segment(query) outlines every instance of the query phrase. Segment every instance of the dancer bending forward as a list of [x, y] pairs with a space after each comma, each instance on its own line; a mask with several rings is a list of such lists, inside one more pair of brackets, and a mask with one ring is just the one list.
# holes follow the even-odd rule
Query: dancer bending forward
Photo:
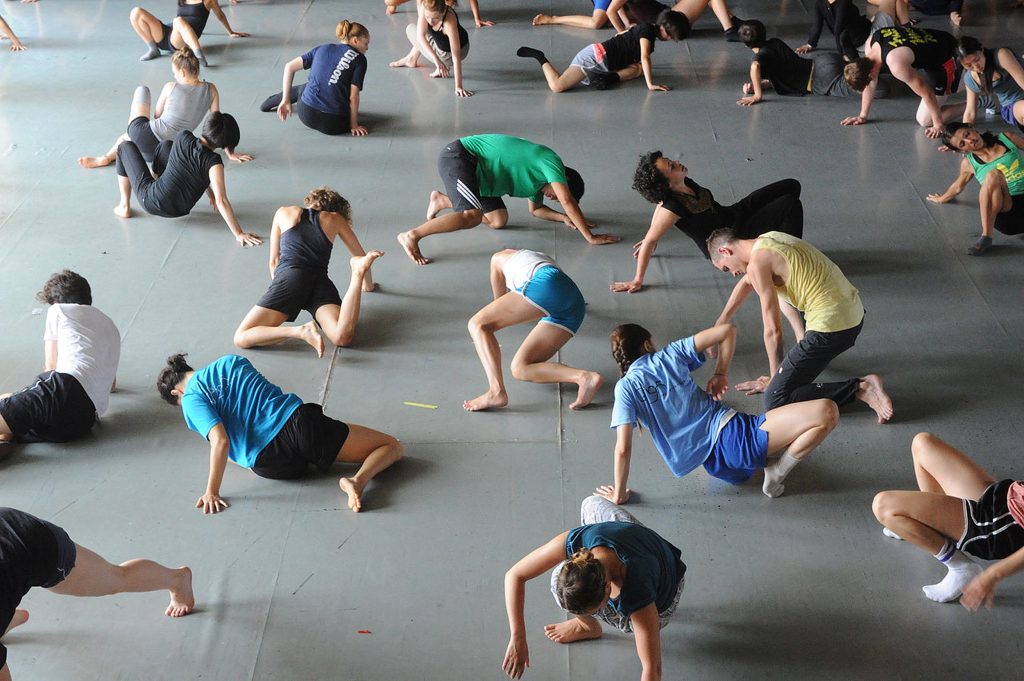
[[507, 327], [540, 319], [539, 323], [530, 333], [511, 361], [511, 372], [516, 379], [538, 383], [575, 383], [578, 387], [577, 398], [569, 407], [577, 410], [590, 404], [603, 381], [599, 373], [549, 361], [577, 332], [585, 317], [585, 301], [575, 283], [545, 254], [528, 250], [507, 249], [493, 254], [490, 267], [490, 279], [494, 300], [474, 315], [469, 322], [469, 331], [488, 379], [489, 387], [486, 393], [463, 403], [465, 410], [474, 411], [504, 407], [509, 403], [502, 374], [500, 349], [494, 332]]
[[[998, 481], [965, 454], [931, 433], [919, 433], [914, 439], [911, 448], [916, 479], [920, 491], [883, 491], [874, 497], [873, 510], [888, 537], [905, 540], [930, 553], [947, 567], [947, 575], [939, 583], [922, 587], [927, 598], [940, 602], [950, 602], [960, 597], [961, 605], [975, 611], [983, 604], [991, 608], [998, 584], [1004, 579], [1024, 569], [1024, 482], [1007, 479]], [[985, 561], [999, 561], [984, 569], [971, 560], [966, 554]]]

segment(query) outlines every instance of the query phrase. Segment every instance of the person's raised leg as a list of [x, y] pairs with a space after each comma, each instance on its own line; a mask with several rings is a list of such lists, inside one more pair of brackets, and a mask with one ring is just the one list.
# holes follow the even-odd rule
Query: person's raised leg
[[838, 407], [832, 400], [820, 399], [790, 404], [770, 410], [765, 413], [765, 421], [760, 428], [768, 433], [768, 457], [776, 460], [766, 465], [763, 492], [772, 499], [784, 493], [784, 480], [796, 465], [810, 454], [835, 428], [839, 419]]
[[203, 53], [199, 38], [190, 24], [181, 17], [175, 17], [172, 23], [172, 31], [169, 42], [174, 49], [180, 49], [183, 45], [187, 45], [193, 52], [204, 68], [209, 66], [209, 65]]
[[148, 50], [140, 57], [140, 61], [147, 61], [160, 56], [160, 51], [156, 44], [164, 39], [164, 27], [161, 21], [149, 12], [139, 7], [131, 9], [130, 21], [133, 28], [142, 40], [147, 44]]
[[299, 326], [282, 326], [289, 316], [279, 311], [254, 305], [235, 331], [233, 341], [236, 346], [243, 349], [277, 344], [292, 339], [302, 340], [311, 346], [317, 353], [318, 357], [322, 357], [324, 349], [324, 342], [313, 321]]
[[986, 488], [994, 482], [993, 476], [962, 452], [940, 438], [928, 432], [922, 432], [917, 434], [912, 442], [911, 449], [916, 479], [920, 490], [924, 492], [946, 495], [975, 501], [982, 495]]
[[187, 615], [194, 607], [191, 570], [187, 567], [172, 569], [150, 560], [138, 559], [128, 561], [119, 565], [113, 565], [94, 552], [76, 544], [77, 556], [75, 566], [64, 580], [49, 590], [56, 594], [87, 597], [166, 590], [170, 592], [170, 602], [165, 612], [168, 616], [177, 617]]
[[576, 400], [570, 405], [570, 409], [580, 409], [590, 404], [603, 382], [601, 375], [597, 372], [571, 367], [561, 363], [548, 361], [572, 338], [572, 334], [565, 329], [542, 321], [528, 335], [512, 360], [510, 369], [514, 379], [537, 383], [575, 383], [578, 387]]
[[443, 210], [452, 208], [452, 203], [448, 196], [441, 192], [435, 190], [431, 192], [426, 213], [426, 219], [429, 221], [436, 217]]
[[423, 238], [436, 234], [473, 228], [482, 222], [482, 211], [475, 209], [463, 211], [458, 211], [431, 219], [419, 226], [409, 231], [400, 233], [397, 238], [408, 256], [416, 263], [422, 265], [428, 264], [430, 260], [423, 256], [419, 248], [419, 243]]
[[[129, 124], [138, 117], [149, 118], [151, 109], [151, 94], [149, 88], [145, 86], [138, 86], [133, 94], [133, 98], [130, 107]], [[102, 156], [88, 157], [80, 157], [77, 162], [84, 168], [106, 167], [115, 161], [118, 145], [130, 139], [128, 133], [123, 133], [116, 141], [109, 151]]]
[[532, 23], [534, 26], [543, 25], [561, 25], [594, 30], [602, 28], [608, 23], [608, 18], [605, 10], [601, 9], [595, 9], [590, 17], [579, 15], [571, 15], [563, 16], [539, 14], [533, 18]]
[[351, 510], [360, 512], [362, 501], [361, 497], [367, 483], [378, 474], [389, 467], [401, 458], [404, 450], [400, 442], [392, 436], [357, 424], [348, 424], [349, 434], [339, 452], [336, 461], [344, 463], [361, 463], [360, 467], [354, 476], [339, 478], [339, 486], [348, 497], [348, 504]]
[[374, 261], [385, 254], [381, 251], [373, 250], [362, 256], [355, 256], [350, 259], [351, 276], [349, 286], [343, 297], [341, 305], [324, 305], [316, 310], [316, 317], [328, 338], [338, 347], [348, 347], [353, 341], [359, 316], [364, 281]]
[[538, 319], [543, 316], [543, 312], [519, 294], [506, 293], [493, 301], [479, 311], [469, 320], [468, 329], [488, 381], [488, 390], [476, 398], [464, 401], [463, 406], [468, 411], [478, 411], [505, 407], [508, 402], [504, 384], [501, 363], [501, 350], [494, 334], [500, 329]]

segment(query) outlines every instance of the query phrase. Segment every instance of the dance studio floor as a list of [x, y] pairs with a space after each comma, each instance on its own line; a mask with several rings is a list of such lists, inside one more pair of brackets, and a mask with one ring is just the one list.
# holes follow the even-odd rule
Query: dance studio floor
[[[645, 433], [634, 444], [631, 512], [681, 548], [689, 572], [680, 607], [661, 637], [665, 679], [1007, 679], [1019, 676], [1024, 577], [1006, 580], [990, 613], [931, 603], [919, 588], [944, 576], [941, 565], [912, 546], [885, 539], [869, 508], [876, 491], [914, 485], [908, 445], [916, 431], [931, 430], [964, 449], [999, 477], [1021, 476], [1024, 241], [999, 235], [991, 256], [966, 256], [978, 227], [976, 186], [946, 207], [925, 202], [956, 175], [958, 157], [940, 153], [912, 122], [916, 101], [907, 93], [875, 105], [871, 124], [841, 129], [839, 119], [857, 113], [859, 101], [775, 96], [750, 110], [735, 105], [750, 62], [746, 47], [725, 43], [709, 11], [684, 44], [659, 43], [654, 57], [656, 79], [674, 90], [651, 94], [637, 81], [607, 92], [548, 93], [535, 62], [513, 56], [519, 44], [542, 48], [561, 69], [583, 45], [611, 33], [529, 26], [535, 11], [590, 11], [585, 0], [480, 2], [495, 28], [474, 29], [468, 5], [460, 13], [473, 41], [464, 79], [474, 98], [457, 101], [451, 83], [386, 65], [408, 51], [404, 31], [411, 9], [388, 18], [380, 1], [250, 0], [225, 8], [234, 27], [254, 37], [230, 40], [213, 18], [204, 40], [223, 109], [237, 115], [252, 163], [227, 167], [227, 192], [244, 228], [267, 236], [276, 207], [299, 203], [309, 189], [326, 183], [350, 199], [362, 244], [388, 252], [374, 268], [380, 291], [364, 296], [357, 343], [319, 358], [302, 343], [243, 353], [232, 346], [232, 330], [268, 284], [268, 246], [241, 250], [205, 200], [185, 219], [115, 218], [115, 170], [80, 170], [77, 156], [103, 153], [124, 129], [133, 87], [146, 83], [156, 95], [171, 76], [168, 57], [140, 64], [143, 47], [128, 25], [129, 0], [45, 0], [33, 5], [3, 1], [3, 14], [30, 51], [0, 56], [0, 389], [19, 390], [41, 369], [44, 310], [32, 297], [49, 274], [69, 266], [91, 280], [95, 303], [115, 320], [123, 335], [122, 363], [110, 412], [87, 440], [67, 446], [28, 445], [0, 467], [0, 502], [49, 519], [112, 561], [144, 557], [194, 569], [197, 611], [180, 621], [164, 617], [165, 593], [78, 600], [35, 590], [23, 601], [33, 619], [6, 639], [15, 680], [167, 679], [400, 681], [497, 679], [509, 636], [501, 586], [505, 570], [528, 551], [577, 523], [580, 499], [612, 479], [613, 432], [608, 428], [615, 371], [606, 336], [618, 322], [642, 322], [662, 344], [712, 325], [734, 282], [705, 263], [687, 238], [674, 231], [663, 239], [641, 294], [612, 294], [607, 285], [632, 276], [631, 246], [645, 231], [653, 208], [630, 188], [636, 155], [654, 148], [682, 158], [693, 177], [725, 204], [770, 181], [792, 176], [802, 181], [807, 238], [831, 256], [860, 290], [868, 312], [860, 343], [832, 364], [829, 377], [881, 372], [896, 404], [894, 423], [880, 427], [868, 409], [852, 405], [825, 444], [790, 476], [784, 498], [766, 499], [758, 480], [732, 488], [699, 472], [673, 479]], [[405, 442], [406, 458], [370, 485], [362, 514], [349, 513], [332, 476], [292, 483], [267, 481], [230, 466], [222, 489], [232, 508], [208, 517], [193, 508], [206, 483], [208, 448], [153, 389], [165, 356], [180, 350], [198, 367], [230, 352], [244, 354], [275, 383], [325, 407], [330, 416], [391, 432]], [[488, 257], [503, 246], [540, 249], [556, 257], [588, 298], [587, 320], [560, 360], [602, 371], [607, 383], [592, 408], [573, 413], [574, 390], [509, 381], [511, 407], [498, 413], [465, 413], [460, 404], [486, 387], [465, 323], [489, 299]], [[552, 147], [587, 178], [584, 213], [623, 243], [595, 248], [562, 226], [529, 218], [525, 200], [510, 200], [511, 225], [430, 238], [421, 245], [434, 264], [414, 266], [394, 237], [421, 222], [443, 144], [481, 131], [517, 134]], [[372, 36], [362, 110], [371, 136], [330, 138], [258, 110], [258, 102], [280, 88], [282, 64], [317, 44], [330, 41], [340, 17], [365, 22]], [[631, 638], [609, 632], [602, 641], [563, 646], [547, 641], [541, 627], [562, 617], [542, 576], [526, 592], [532, 679], [630, 679], [641, 673]], [[759, 18], [794, 47], [804, 42], [813, 2], [738, 0], [735, 14]], [[970, 35], [1020, 49], [1024, 13], [991, 0], [969, 3]], [[740, 316], [733, 382], [765, 373], [758, 306], [749, 303]], [[528, 330], [521, 326], [500, 334], [506, 365]], [[340, 246], [330, 269], [336, 282], [347, 283], [347, 257]], [[166, 20], [175, 9], [171, 0], [148, 0], [145, 6]], [[754, 412], [761, 401], [730, 392], [728, 403]], [[947, 28], [945, 18], [924, 18], [924, 27]], [[982, 117], [985, 128], [1006, 129], [1000, 119]]]

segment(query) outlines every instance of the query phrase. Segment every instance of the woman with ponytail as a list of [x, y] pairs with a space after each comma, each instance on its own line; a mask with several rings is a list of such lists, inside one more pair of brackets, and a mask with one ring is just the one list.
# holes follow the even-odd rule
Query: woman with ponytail
[[[638, 423], [648, 430], [659, 452], [674, 475], [679, 478], [702, 465], [711, 476], [739, 485], [764, 468], [763, 493], [773, 499], [784, 492], [783, 482], [790, 471], [825, 439], [838, 423], [838, 409], [832, 400], [822, 399], [784, 405], [761, 414], [746, 414], [727, 407], [719, 402], [728, 389], [728, 372], [735, 348], [736, 328], [727, 322], [672, 343], [657, 351], [649, 331], [636, 324], [616, 326], [611, 335], [611, 352], [623, 376], [616, 385], [611, 427], [616, 429], [614, 484], [599, 487], [595, 492], [617, 504], [625, 503], [631, 494], [627, 486], [634, 426]], [[715, 371], [702, 390], [689, 374], [704, 365], [705, 351], [718, 346]]]
[[230, 506], [219, 493], [228, 459], [268, 479], [298, 479], [306, 476], [312, 467], [325, 474], [335, 462], [361, 465], [355, 475], [339, 478], [339, 486], [348, 497], [349, 509], [360, 512], [364, 488], [371, 479], [401, 458], [403, 447], [393, 436], [359, 425], [342, 423], [325, 415], [321, 404], [305, 403], [295, 394], [286, 394], [257, 371], [247, 359], [236, 355], [224, 356], [200, 370], [193, 369], [181, 353], [169, 357], [157, 380], [157, 388], [162, 398], [170, 404], [181, 407], [186, 425], [210, 442], [210, 469], [207, 488], [195, 505], [205, 513], [218, 513]]
[[[261, 111], [268, 112], [276, 110], [281, 120], [285, 121], [291, 113], [293, 103], [298, 117], [306, 126], [328, 135], [337, 135], [349, 132], [354, 136], [365, 136], [369, 132], [358, 121], [360, 95], [367, 67], [366, 53], [370, 40], [367, 28], [359, 23], [342, 20], [336, 25], [336, 34], [339, 44], [322, 44], [285, 64], [282, 91], [267, 98], [261, 106]], [[294, 75], [298, 70], [311, 70], [306, 84], [292, 86]]]
[[978, 39], [968, 36], [962, 36], [957, 40], [956, 57], [965, 70], [964, 81], [967, 91], [966, 106], [963, 119], [964, 123], [973, 124], [979, 107], [999, 109], [1002, 119], [1024, 133], [1024, 69], [1014, 52], [1007, 47], [986, 49]]
[[581, 526], [558, 535], [523, 558], [506, 573], [504, 582], [505, 598], [511, 634], [502, 667], [510, 678], [519, 679], [530, 664], [524, 613], [525, 583], [551, 569], [551, 589], [558, 606], [576, 616], [569, 620], [545, 626], [545, 634], [552, 641], [566, 644], [582, 640], [595, 639], [603, 635], [600, 620], [624, 633], [634, 635], [644, 681], [659, 681], [662, 677], [660, 629], [667, 625], [678, 603], [684, 585], [686, 566], [681, 560], [681, 551], [652, 530], [645, 527], [627, 511], [597, 495], [585, 499], [581, 506]]

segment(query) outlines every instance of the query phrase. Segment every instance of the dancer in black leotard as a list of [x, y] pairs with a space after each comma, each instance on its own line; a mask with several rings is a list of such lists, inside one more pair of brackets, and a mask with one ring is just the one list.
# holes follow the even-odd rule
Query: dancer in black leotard
[[248, 37], [249, 33], [234, 31], [217, 0], [178, 0], [177, 13], [171, 24], [165, 24], [147, 10], [137, 7], [132, 9], [130, 19], [132, 26], [141, 39], [147, 44], [148, 50], [140, 57], [140, 61], [146, 61], [159, 57], [162, 51], [173, 52], [186, 44], [190, 47], [204, 67], [209, 65], [202, 50], [199, 40], [204, 31], [211, 11], [232, 38]]
[[413, 48], [404, 58], [390, 63], [391, 67], [403, 67], [416, 68], [419, 64], [420, 55], [431, 61], [437, 68], [429, 75], [434, 78], [446, 78], [450, 75], [454, 76], [456, 97], [470, 97], [474, 93], [464, 88], [462, 80], [462, 62], [468, 54], [470, 45], [467, 31], [460, 23], [457, 15], [445, 0], [421, 0], [418, 4], [418, 14], [416, 23], [406, 26], [406, 35]]
[[[266, 292], [241, 322], [234, 336], [234, 342], [240, 349], [275, 344], [291, 339], [300, 339], [309, 344], [322, 356], [325, 346], [317, 324], [335, 345], [343, 347], [352, 343], [359, 315], [362, 292], [375, 289], [369, 266], [384, 253], [377, 251], [365, 252], [352, 228], [350, 203], [332, 189], [322, 187], [310, 191], [304, 202], [305, 207], [287, 206], [278, 209], [271, 232], [270, 265], [272, 283]], [[334, 240], [339, 237], [350, 252], [352, 273], [348, 289], [343, 300], [327, 273]], [[303, 309], [315, 319], [301, 326], [281, 326], [287, 321], [294, 321]]]

